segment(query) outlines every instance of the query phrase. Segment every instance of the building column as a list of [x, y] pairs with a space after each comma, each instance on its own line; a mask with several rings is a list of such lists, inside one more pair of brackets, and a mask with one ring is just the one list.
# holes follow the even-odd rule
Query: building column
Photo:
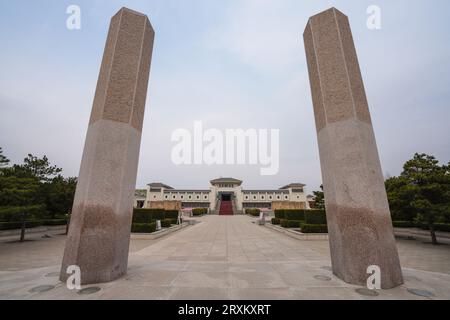
[[154, 32], [147, 16], [123, 7], [112, 19], [105, 48], [84, 149], [78, 183], [75, 196], [69, 233], [66, 243], [60, 278], [63, 282], [68, 278], [67, 267], [73, 265], [80, 267], [82, 284], [107, 282], [117, 279], [126, 273], [127, 268], [134, 195], [144, 113], [154, 38]]
[[373, 264], [381, 268], [381, 286], [385, 289], [401, 285], [403, 281], [381, 166], [364, 87], [348, 18], [336, 9], [332, 8], [310, 18], [304, 33], [304, 37], [318, 138], [326, 204], [332, 262], [334, 274], [350, 284], [365, 285], [368, 277], [367, 268]]

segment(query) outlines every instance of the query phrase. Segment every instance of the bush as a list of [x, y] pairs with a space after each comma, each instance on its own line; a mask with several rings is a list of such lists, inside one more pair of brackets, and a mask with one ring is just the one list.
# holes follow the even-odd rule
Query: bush
[[259, 217], [260, 215], [261, 210], [259, 209], [254, 208], [250, 209], [247, 209], [245, 210], [247, 215], [250, 215], [254, 217]]
[[208, 209], [206, 208], [197, 208], [192, 210], [193, 216], [199, 216], [206, 215], [208, 213]]
[[326, 225], [327, 223], [326, 214], [325, 210], [306, 210], [305, 213], [305, 222], [308, 226], [308, 224], [313, 225]]
[[409, 221], [393, 221], [393, 226], [396, 228], [415, 228], [416, 226], [417, 225], [413, 222]]
[[154, 233], [156, 230], [156, 223], [133, 223], [131, 232], [136, 233]]
[[302, 233], [328, 233], [328, 229], [326, 224], [302, 224], [301, 229]]
[[277, 218], [272, 218], [272, 224], [275, 225], [280, 225], [281, 224], [281, 220]]
[[301, 221], [290, 220], [282, 219], [280, 222], [282, 227], [285, 228], [299, 228], [300, 226]]
[[305, 220], [305, 210], [284, 210], [284, 215], [285, 219], [290, 220], [298, 221], [303, 220]]
[[151, 223], [152, 221], [159, 220], [163, 220], [165, 217], [165, 211], [162, 209], [134, 209], [133, 216], [133, 223], [139, 224], [142, 223]]
[[178, 218], [174, 218], [176, 219], [168, 219], [170, 220], [172, 225], [177, 225], [178, 223]]
[[170, 228], [172, 224], [172, 220], [170, 219], [165, 219], [161, 221], [161, 227], [164, 228]]
[[285, 210], [278, 209], [280, 210], [275, 210], [275, 217], [279, 219], [285, 219]]
[[179, 215], [179, 211], [175, 210], [166, 210], [165, 213], [165, 219], [173, 219], [177, 220]]

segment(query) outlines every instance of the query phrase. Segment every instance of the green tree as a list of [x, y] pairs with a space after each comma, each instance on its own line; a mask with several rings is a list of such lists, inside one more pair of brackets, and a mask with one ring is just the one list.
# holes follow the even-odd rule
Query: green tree
[[7, 157], [3, 155], [3, 151], [1, 147], [0, 148], [0, 168], [2, 168], [8, 166], [10, 161]]
[[43, 188], [43, 193], [45, 197], [44, 203], [45, 201], [46, 208], [52, 219], [56, 218], [56, 215], [67, 214], [71, 211], [73, 203], [77, 182], [77, 178], [65, 178], [59, 174], [58, 176], [52, 179], [51, 182], [45, 184]]
[[321, 190], [322, 191], [315, 191], [313, 192], [315, 199], [314, 205], [315, 209], [325, 210], [325, 202], [323, 189], [323, 185], [320, 186]]
[[[13, 165], [12, 167], [0, 166], [0, 221], [6, 221], [13, 222], [22, 221], [22, 226], [21, 241], [24, 241], [26, 221], [31, 219], [34, 220], [41, 218], [48, 213], [54, 218], [58, 214], [65, 214], [69, 212], [72, 205], [76, 183], [76, 178], [64, 178], [59, 174], [62, 170], [56, 166], [51, 165], [47, 157], [39, 158], [29, 154], [22, 165]], [[7, 158], [2, 155], [2, 163], [8, 163]]]
[[411, 219], [424, 224], [430, 229], [432, 244], [438, 244], [434, 224], [439, 223], [448, 222], [450, 214], [450, 164], [441, 166], [436, 158], [432, 156], [424, 154], [415, 154], [414, 158], [405, 163], [403, 171], [399, 177], [390, 178], [386, 182], [387, 191], [391, 209], [395, 218], [399, 217]]
[[26, 221], [32, 218], [37, 218], [42, 215], [43, 207], [37, 200], [39, 185], [39, 180], [33, 177], [26, 177], [16, 176], [14, 167], [12, 168], [3, 168], [0, 177], [0, 220], [7, 221], [21, 221], [21, 234], [20, 241], [25, 241], [25, 235]]
[[40, 182], [49, 182], [54, 177], [61, 173], [62, 169], [54, 165], [51, 165], [46, 155], [42, 158], [39, 158], [30, 154], [28, 154], [27, 158], [24, 159], [24, 164], [18, 167], [26, 173], [34, 177], [38, 178]]

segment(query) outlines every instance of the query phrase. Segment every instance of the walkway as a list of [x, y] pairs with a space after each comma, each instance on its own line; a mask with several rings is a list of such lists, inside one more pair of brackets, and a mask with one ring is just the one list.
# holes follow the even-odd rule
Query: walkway
[[[349, 285], [333, 276], [330, 270], [329, 248], [326, 241], [300, 241], [253, 223], [255, 220], [245, 216], [209, 216], [200, 219], [201, 223], [164, 238], [130, 254], [129, 271], [126, 276], [112, 283], [98, 285], [100, 291], [90, 295], [80, 295], [76, 292], [67, 290], [65, 286], [57, 280], [58, 265], [21, 271], [0, 271], [0, 299], [253, 299], [416, 299], [421, 298], [408, 292], [407, 288], [423, 289], [432, 292], [436, 298], [450, 298], [450, 274], [404, 269], [406, 285], [392, 290], [382, 291], [378, 297], [365, 297], [354, 291], [359, 287]], [[30, 293], [29, 289], [41, 285], [56, 285], [54, 289], [41, 293]], [[450, 253], [449, 248], [442, 246], [445, 254]]]

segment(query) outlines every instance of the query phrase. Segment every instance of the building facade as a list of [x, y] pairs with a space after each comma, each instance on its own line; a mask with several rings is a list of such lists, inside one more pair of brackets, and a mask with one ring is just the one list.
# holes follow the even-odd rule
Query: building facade
[[242, 187], [243, 181], [232, 178], [220, 178], [210, 181], [210, 189], [198, 190], [182, 190], [176, 189], [162, 183], [152, 183], [147, 186], [148, 189], [136, 190], [135, 207], [140, 208], [152, 208], [154, 203], [159, 203], [173, 201], [180, 202], [183, 209], [194, 208], [209, 208], [212, 213], [219, 211], [224, 203], [230, 202], [233, 209], [233, 213], [240, 213], [249, 208], [271, 209], [287, 208], [308, 209], [310, 208], [304, 184], [298, 183], [294, 183], [287, 185], [275, 190], [247, 190]]

